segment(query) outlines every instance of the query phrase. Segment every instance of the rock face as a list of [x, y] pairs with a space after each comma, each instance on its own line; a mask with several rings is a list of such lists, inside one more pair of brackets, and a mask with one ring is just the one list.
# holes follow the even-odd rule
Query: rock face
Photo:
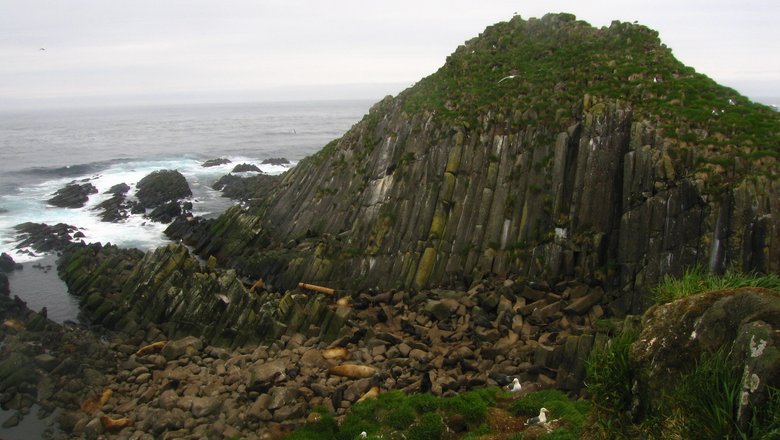
[[[422, 288], [435, 285], [464, 286], [488, 274], [520, 274], [539, 279], [576, 279], [602, 283], [615, 310], [639, 312], [648, 306], [647, 291], [667, 274], [680, 275], [686, 267], [700, 263], [717, 272], [728, 266], [757, 271], [780, 271], [780, 184], [770, 176], [778, 174], [776, 159], [762, 153], [754, 160], [732, 159], [750, 154], [746, 145], [777, 152], [780, 115], [714, 83], [678, 62], [658, 40], [656, 32], [623, 22], [598, 30], [567, 15], [549, 15], [540, 20], [515, 19], [492, 27], [454, 52], [440, 70], [397, 97], [384, 99], [345, 135], [298, 165], [268, 194], [255, 194], [250, 209], [233, 208], [213, 222], [193, 224], [190, 231], [178, 230], [173, 236], [185, 238], [203, 256], [208, 255], [252, 278], [263, 277], [285, 288], [305, 279], [339, 287]], [[736, 121], [749, 113], [769, 129], [738, 128], [712, 113], [713, 104], [726, 109]]]
[[263, 174], [247, 177], [236, 176], [231, 173], [222, 177], [212, 185], [213, 189], [221, 191], [223, 196], [237, 200], [249, 200], [253, 198], [258, 194], [266, 194], [281, 180], [280, 176], [265, 175]]
[[639, 403], [646, 412], [666, 392], [673, 389], [681, 375], [693, 369], [702, 354], [724, 349], [732, 354], [732, 367], [741, 372], [744, 379], [740, 393], [739, 422], [743, 428], [750, 422], [753, 408], [761, 408], [767, 400], [769, 387], [780, 388], [780, 292], [758, 288], [743, 288], [738, 290], [717, 291], [694, 296], [651, 308], [642, 318], [642, 330], [638, 339], [631, 347], [630, 358], [637, 375]]
[[191, 191], [183, 175], [179, 172], [175, 170], [159, 170], [151, 173], [140, 180], [137, 184], [136, 196], [141, 206], [145, 208], [155, 208], [167, 202], [175, 201], [192, 195]]
[[84, 206], [88, 200], [90, 195], [98, 192], [96, 188], [90, 183], [71, 183], [60, 189], [46, 202], [54, 206], [68, 208], [80, 208]]
[[92, 322], [130, 333], [145, 323], [155, 323], [170, 336], [202, 335], [215, 344], [238, 345], [277, 338], [281, 335], [302, 331], [310, 332], [327, 341], [332, 340], [340, 335], [346, 316], [341, 310], [329, 308], [329, 301], [324, 297], [291, 292], [282, 294], [246, 288], [233, 270], [221, 271], [213, 267], [202, 267], [183, 245], [170, 245], [144, 255], [135, 250], [123, 250], [110, 246], [91, 245], [70, 250], [58, 264], [60, 276], [65, 280], [71, 293], [81, 297], [82, 311]]

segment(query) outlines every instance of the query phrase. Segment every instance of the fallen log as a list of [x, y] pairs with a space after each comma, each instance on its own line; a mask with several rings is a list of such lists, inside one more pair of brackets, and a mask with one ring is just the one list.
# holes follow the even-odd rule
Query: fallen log
[[298, 285], [300, 288], [310, 290], [317, 292], [322, 293], [329, 295], [333, 295], [337, 290], [331, 288], [310, 284], [300, 282]]

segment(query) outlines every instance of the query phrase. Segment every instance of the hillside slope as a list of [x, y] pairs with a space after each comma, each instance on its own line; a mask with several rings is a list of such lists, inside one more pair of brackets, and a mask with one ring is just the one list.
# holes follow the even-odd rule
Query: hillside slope
[[386, 97], [347, 133], [301, 163], [248, 208], [234, 207], [213, 222], [178, 220], [168, 233], [186, 240], [204, 257], [212, 256], [250, 277], [263, 277], [285, 288], [302, 281], [352, 288], [400, 288], [466, 284], [487, 274], [519, 273], [540, 281], [573, 278], [605, 285], [617, 310], [643, 310], [647, 288], [658, 283], [665, 274], [681, 274], [686, 267], [699, 264], [718, 272], [730, 266], [763, 272], [780, 270], [780, 114], [748, 99], [681, 64], [659, 40], [657, 33], [642, 26], [618, 22], [597, 29], [565, 13], [526, 20], [519, 17], [492, 26], [457, 49], [441, 69], [395, 97]]

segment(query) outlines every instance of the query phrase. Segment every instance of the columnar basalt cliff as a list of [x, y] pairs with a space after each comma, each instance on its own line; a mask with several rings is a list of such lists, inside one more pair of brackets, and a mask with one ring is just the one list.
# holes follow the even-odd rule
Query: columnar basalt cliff
[[285, 288], [303, 279], [345, 288], [461, 286], [487, 274], [521, 274], [533, 279], [577, 279], [604, 284], [617, 311], [637, 311], [646, 307], [646, 291], [668, 274], [678, 275], [687, 267], [700, 264], [718, 272], [729, 266], [763, 272], [780, 270], [780, 186], [777, 159], [780, 149], [780, 116], [769, 108], [754, 103], [678, 62], [652, 31], [642, 26], [616, 22], [599, 30], [564, 13], [526, 21], [519, 18], [492, 26], [452, 54], [440, 70], [394, 98], [385, 98], [346, 134], [291, 170], [271, 191], [258, 195], [248, 208], [235, 207], [211, 223], [180, 219], [169, 230], [170, 235], [187, 240], [204, 258], [210, 256], [250, 277], [262, 276]]

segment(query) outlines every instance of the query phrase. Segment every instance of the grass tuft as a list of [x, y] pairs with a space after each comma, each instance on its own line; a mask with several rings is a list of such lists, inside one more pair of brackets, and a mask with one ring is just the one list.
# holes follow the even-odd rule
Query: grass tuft
[[780, 277], [774, 274], [762, 275], [751, 273], [745, 273], [734, 270], [729, 270], [722, 277], [709, 272], [701, 266], [696, 266], [686, 270], [683, 276], [678, 279], [667, 275], [659, 286], [654, 289], [654, 299], [657, 304], [664, 304], [696, 294], [715, 290], [732, 289], [746, 287], [759, 287], [780, 290]]

